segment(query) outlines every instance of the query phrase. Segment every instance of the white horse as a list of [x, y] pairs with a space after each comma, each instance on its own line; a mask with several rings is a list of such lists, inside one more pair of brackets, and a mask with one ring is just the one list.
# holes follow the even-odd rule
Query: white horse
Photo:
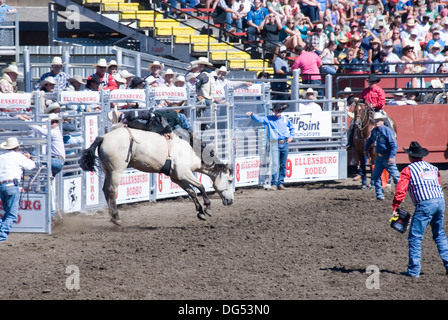
[[[121, 176], [125, 169], [129, 167], [145, 172], [156, 173], [163, 172], [170, 176], [171, 180], [176, 183], [189, 194], [195, 204], [199, 219], [205, 220], [205, 215], [211, 215], [211, 202], [202, 184], [198, 181], [193, 172], [200, 172], [210, 177], [213, 182], [213, 186], [221, 198], [224, 205], [229, 206], [234, 202], [233, 184], [233, 170], [227, 165], [213, 158], [207, 159], [202, 157], [201, 150], [194, 150], [187, 141], [179, 138], [168, 140], [162, 135], [152, 132], [122, 127], [114, 130], [101, 137], [97, 137], [90, 147], [84, 151], [80, 161], [80, 167], [85, 171], [95, 171], [98, 164], [98, 158], [95, 154], [97, 148], [100, 161], [105, 173], [105, 179], [103, 190], [108, 205], [112, 223], [121, 225], [116, 202], [116, 196]], [[205, 212], [199, 202], [193, 186], [200, 191], [204, 201]], [[171, 163], [166, 160], [171, 158]]]

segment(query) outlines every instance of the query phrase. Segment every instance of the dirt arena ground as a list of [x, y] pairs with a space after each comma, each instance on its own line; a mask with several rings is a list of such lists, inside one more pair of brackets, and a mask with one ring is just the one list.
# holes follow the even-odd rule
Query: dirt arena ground
[[[191, 201], [183, 198], [152, 203], [141, 203], [120, 206], [123, 227], [112, 226], [105, 210], [94, 215], [67, 215], [55, 225], [51, 235], [14, 233], [0, 248], [2, 271], [0, 290], [0, 299], [55, 300], [67, 299], [74, 300], [82, 299], [217, 300], [381, 300], [448, 299], [448, 279], [428, 229], [423, 244], [423, 275], [416, 280], [401, 275], [407, 264], [407, 238], [390, 228], [388, 220], [391, 213], [392, 190], [386, 193], [386, 201], [377, 202], [373, 190], [360, 191], [359, 182], [353, 182], [351, 177], [343, 181], [337, 181], [296, 184], [283, 191], [266, 191], [260, 188], [237, 189], [235, 205], [224, 208], [216, 194], [212, 195], [214, 215], [205, 222], [197, 219]], [[444, 190], [448, 196], [448, 170], [442, 170]], [[413, 207], [408, 196], [403, 207], [412, 211]], [[77, 283], [71, 280], [74, 274], [79, 275], [79, 288], [72, 288]]]

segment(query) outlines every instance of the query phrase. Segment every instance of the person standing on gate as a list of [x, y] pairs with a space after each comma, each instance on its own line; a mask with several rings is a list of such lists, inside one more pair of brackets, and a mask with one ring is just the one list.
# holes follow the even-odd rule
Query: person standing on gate
[[289, 143], [293, 140], [295, 133], [295, 129], [288, 117], [282, 115], [282, 112], [290, 105], [286, 104], [276, 104], [272, 109], [274, 114], [266, 117], [261, 117], [251, 112], [247, 112], [247, 114], [252, 120], [266, 125], [268, 129], [271, 143], [272, 175], [271, 186], [270, 190], [285, 190], [284, 181], [286, 174], [286, 166], [289, 150]]
[[373, 142], [377, 156], [375, 161], [374, 168], [372, 175], [372, 180], [375, 186], [377, 200], [384, 200], [384, 193], [383, 193], [381, 177], [383, 170], [386, 169], [394, 181], [395, 185], [397, 185], [400, 175], [395, 162], [395, 157], [397, 152], [398, 146], [393, 130], [384, 125], [385, 116], [380, 112], [376, 112], [374, 118], [375, 126], [372, 130], [370, 135], [365, 144], [364, 149], [365, 156], [368, 156], [368, 151]]
[[428, 224], [431, 226], [433, 238], [437, 246], [439, 254], [442, 259], [447, 275], [448, 273], [448, 241], [443, 228], [445, 207], [444, 195], [442, 190], [440, 173], [436, 167], [423, 160], [423, 158], [429, 154], [428, 150], [424, 148], [416, 141], [412, 141], [408, 149], [403, 148], [408, 155], [410, 163], [407, 167], [403, 169], [400, 175], [400, 179], [396, 187], [395, 195], [392, 204], [393, 212], [393, 216], [397, 216], [396, 210], [405, 198], [408, 191], [415, 206], [415, 210], [413, 215], [408, 237], [409, 247], [409, 259], [407, 271], [405, 274], [411, 277], [419, 277], [421, 269], [421, 245], [425, 230]]
[[11, 229], [18, 217], [18, 213], [20, 197], [19, 185], [23, 170], [32, 170], [36, 166], [29, 153], [19, 153], [19, 147], [20, 145], [16, 137], [10, 137], [4, 142], [0, 144], [0, 148], [6, 151], [6, 152], [0, 155], [0, 198], [4, 211], [3, 215], [0, 222], [0, 242], [4, 242], [8, 237]]

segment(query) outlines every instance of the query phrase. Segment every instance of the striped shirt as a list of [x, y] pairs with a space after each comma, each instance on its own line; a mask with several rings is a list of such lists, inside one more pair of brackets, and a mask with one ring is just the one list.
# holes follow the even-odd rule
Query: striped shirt
[[408, 190], [408, 192], [415, 206], [422, 201], [430, 199], [443, 198], [443, 193], [441, 183], [440, 173], [436, 167], [424, 161], [417, 161], [412, 163], [402, 170], [399, 181], [396, 186], [396, 191], [392, 206], [394, 210], [399, 207], [399, 206], [404, 199]]

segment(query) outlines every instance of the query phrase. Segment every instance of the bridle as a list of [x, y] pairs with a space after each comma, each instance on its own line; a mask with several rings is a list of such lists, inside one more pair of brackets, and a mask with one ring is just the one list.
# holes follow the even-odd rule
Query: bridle
[[364, 132], [363, 134], [364, 129], [368, 126], [370, 122], [373, 122], [374, 109], [367, 105], [363, 105], [366, 107], [364, 108], [360, 108], [361, 104], [357, 104], [355, 110], [355, 119], [354, 119], [356, 127], [358, 128], [361, 134], [362, 139], [367, 139], [367, 137], [364, 137]]

